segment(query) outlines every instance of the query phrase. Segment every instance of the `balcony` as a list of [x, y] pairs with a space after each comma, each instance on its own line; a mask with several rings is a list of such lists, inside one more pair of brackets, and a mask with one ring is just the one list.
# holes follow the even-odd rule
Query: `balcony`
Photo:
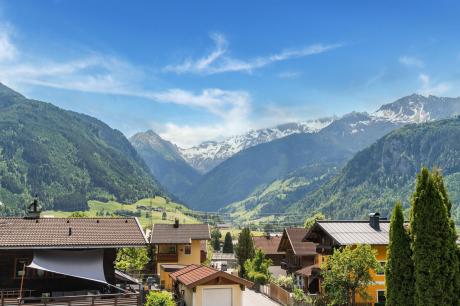
[[157, 262], [162, 263], [173, 263], [178, 262], [178, 254], [176, 253], [158, 253], [157, 256]]

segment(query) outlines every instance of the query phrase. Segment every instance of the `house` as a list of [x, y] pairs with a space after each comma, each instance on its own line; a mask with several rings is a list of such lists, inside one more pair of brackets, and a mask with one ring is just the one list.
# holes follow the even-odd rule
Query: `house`
[[123, 291], [116, 285], [131, 283], [133, 279], [128, 277], [123, 273], [117, 273], [114, 265], [117, 249], [127, 247], [147, 247], [147, 240], [139, 223], [136, 218], [40, 218], [40, 213], [36, 211], [24, 218], [12, 217], [0, 218], [0, 291], [8, 289], [9, 296], [14, 297], [32, 296], [39, 297], [54, 297], [109, 293], [119, 293]]
[[195, 264], [201, 264], [206, 258], [203, 254], [201, 245], [203, 241], [210, 240], [210, 230], [208, 224], [182, 224], [176, 219], [174, 224], [155, 224], [152, 229], [150, 242], [154, 247], [156, 262], [156, 273], [159, 275], [161, 287], [170, 290], [172, 289], [172, 283], [169, 274], [183, 268], [188, 265]]
[[308, 231], [304, 228], [286, 228], [284, 230], [279, 244], [278, 251], [284, 253], [284, 257], [281, 261], [281, 268], [286, 270], [287, 274], [295, 276], [296, 284], [307, 292], [312, 293], [317, 293], [320, 289], [318, 276], [316, 272], [316, 265], [318, 265], [318, 261], [316, 247], [315, 243], [308, 241], [303, 241]]
[[[343, 247], [348, 245], [369, 244], [376, 252], [376, 257], [383, 267], [386, 262], [386, 254], [389, 241], [389, 221], [385, 219], [381, 219], [379, 213], [374, 213], [369, 216], [369, 221], [341, 221], [325, 220], [317, 221], [305, 236], [305, 241], [317, 243], [316, 249], [320, 255], [318, 265], [327, 258], [327, 256], [332, 254], [334, 249]], [[371, 299], [366, 301], [358, 295], [356, 302], [359, 303], [367, 302], [376, 303], [381, 303], [385, 302], [385, 282], [384, 269], [381, 272], [371, 271], [373, 280], [375, 284], [367, 288], [367, 293]]]
[[212, 257], [211, 264], [214, 267], [223, 271], [225, 271], [228, 269], [237, 269], [238, 265], [238, 262], [236, 257], [234, 253], [225, 253], [215, 252]]
[[278, 249], [281, 239], [280, 235], [273, 236], [269, 235], [253, 237], [254, 246], [259, 249], [264, 253], [266, 257], [272, 260], [272, 266], [281, 266], [281, 261], [284, 257], [284, 252], [278, 251]]
[[176, 296], [180, 296], [186, 306], [242, 306], [242, 293], [246, 287], [252, 287], [253, 283], [241, 278], [213, 268], [201, 265], [189, 265], [189, 266], [170, 274]]

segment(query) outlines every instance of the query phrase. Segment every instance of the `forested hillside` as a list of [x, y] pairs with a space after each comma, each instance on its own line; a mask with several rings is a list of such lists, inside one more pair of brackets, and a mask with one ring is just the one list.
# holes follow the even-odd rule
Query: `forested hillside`
[[0, 214], [20, 214], [24, 212], [24, 207], [34, 195], [38, 196], [45, 209], [74, 210], [83, 210], [87, 208], [87, 199], [109, 200], [114, 199], [123, 202], [131, 202], [157, 194], [163, 193], [161, 187], [153, 178], [144, 162], [121, 132], [113, 129], [97, 119], [81, 114], [63, 110], [48, 103], [28, 99], [0, 83], [0, 202]]
[[341, 172], [317, 191], [307, 196], [290, 207], [289, 211], [310, 215], [319, 210], [323, 211], [326, 215], [340, 219], [361, 218], [372, 211], [379, 211], [384, 215], [388, 215], [395, 202], [401, 200], [406, 208], [413, 190], [414, 178], [423, 166], [440, 169], [444, 175], [450, 198], [454, 205], [452, 210], [453, 216], [456, 220], [460, 220], [460, 117], [416, 125], [415, 124], [396, 130], [382, 138], [368, 148], [356, 154], [354, 158], [350, 160]]

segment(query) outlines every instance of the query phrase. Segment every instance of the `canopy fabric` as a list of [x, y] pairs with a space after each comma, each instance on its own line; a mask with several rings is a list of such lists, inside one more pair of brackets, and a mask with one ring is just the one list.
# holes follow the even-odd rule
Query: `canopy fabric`
[[95, 250], [38, 250], [34, 251], [33, 262], [27, 267], [42, 270], [88, 280], [108, 284], [105, 278], [103, 262], [104, 255], [103, 250], [99, 249]]

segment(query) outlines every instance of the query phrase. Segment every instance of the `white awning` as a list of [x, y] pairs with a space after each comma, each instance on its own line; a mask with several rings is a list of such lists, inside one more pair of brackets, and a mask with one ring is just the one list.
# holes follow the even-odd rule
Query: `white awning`
[[103, 250], [100, 249], [96, 250], [38, 250], [34, 251], [34, 255], [32, 263], [27, 267], [51, 272], [89, 280], [107, 284], [104, 273], [103, 258]]

